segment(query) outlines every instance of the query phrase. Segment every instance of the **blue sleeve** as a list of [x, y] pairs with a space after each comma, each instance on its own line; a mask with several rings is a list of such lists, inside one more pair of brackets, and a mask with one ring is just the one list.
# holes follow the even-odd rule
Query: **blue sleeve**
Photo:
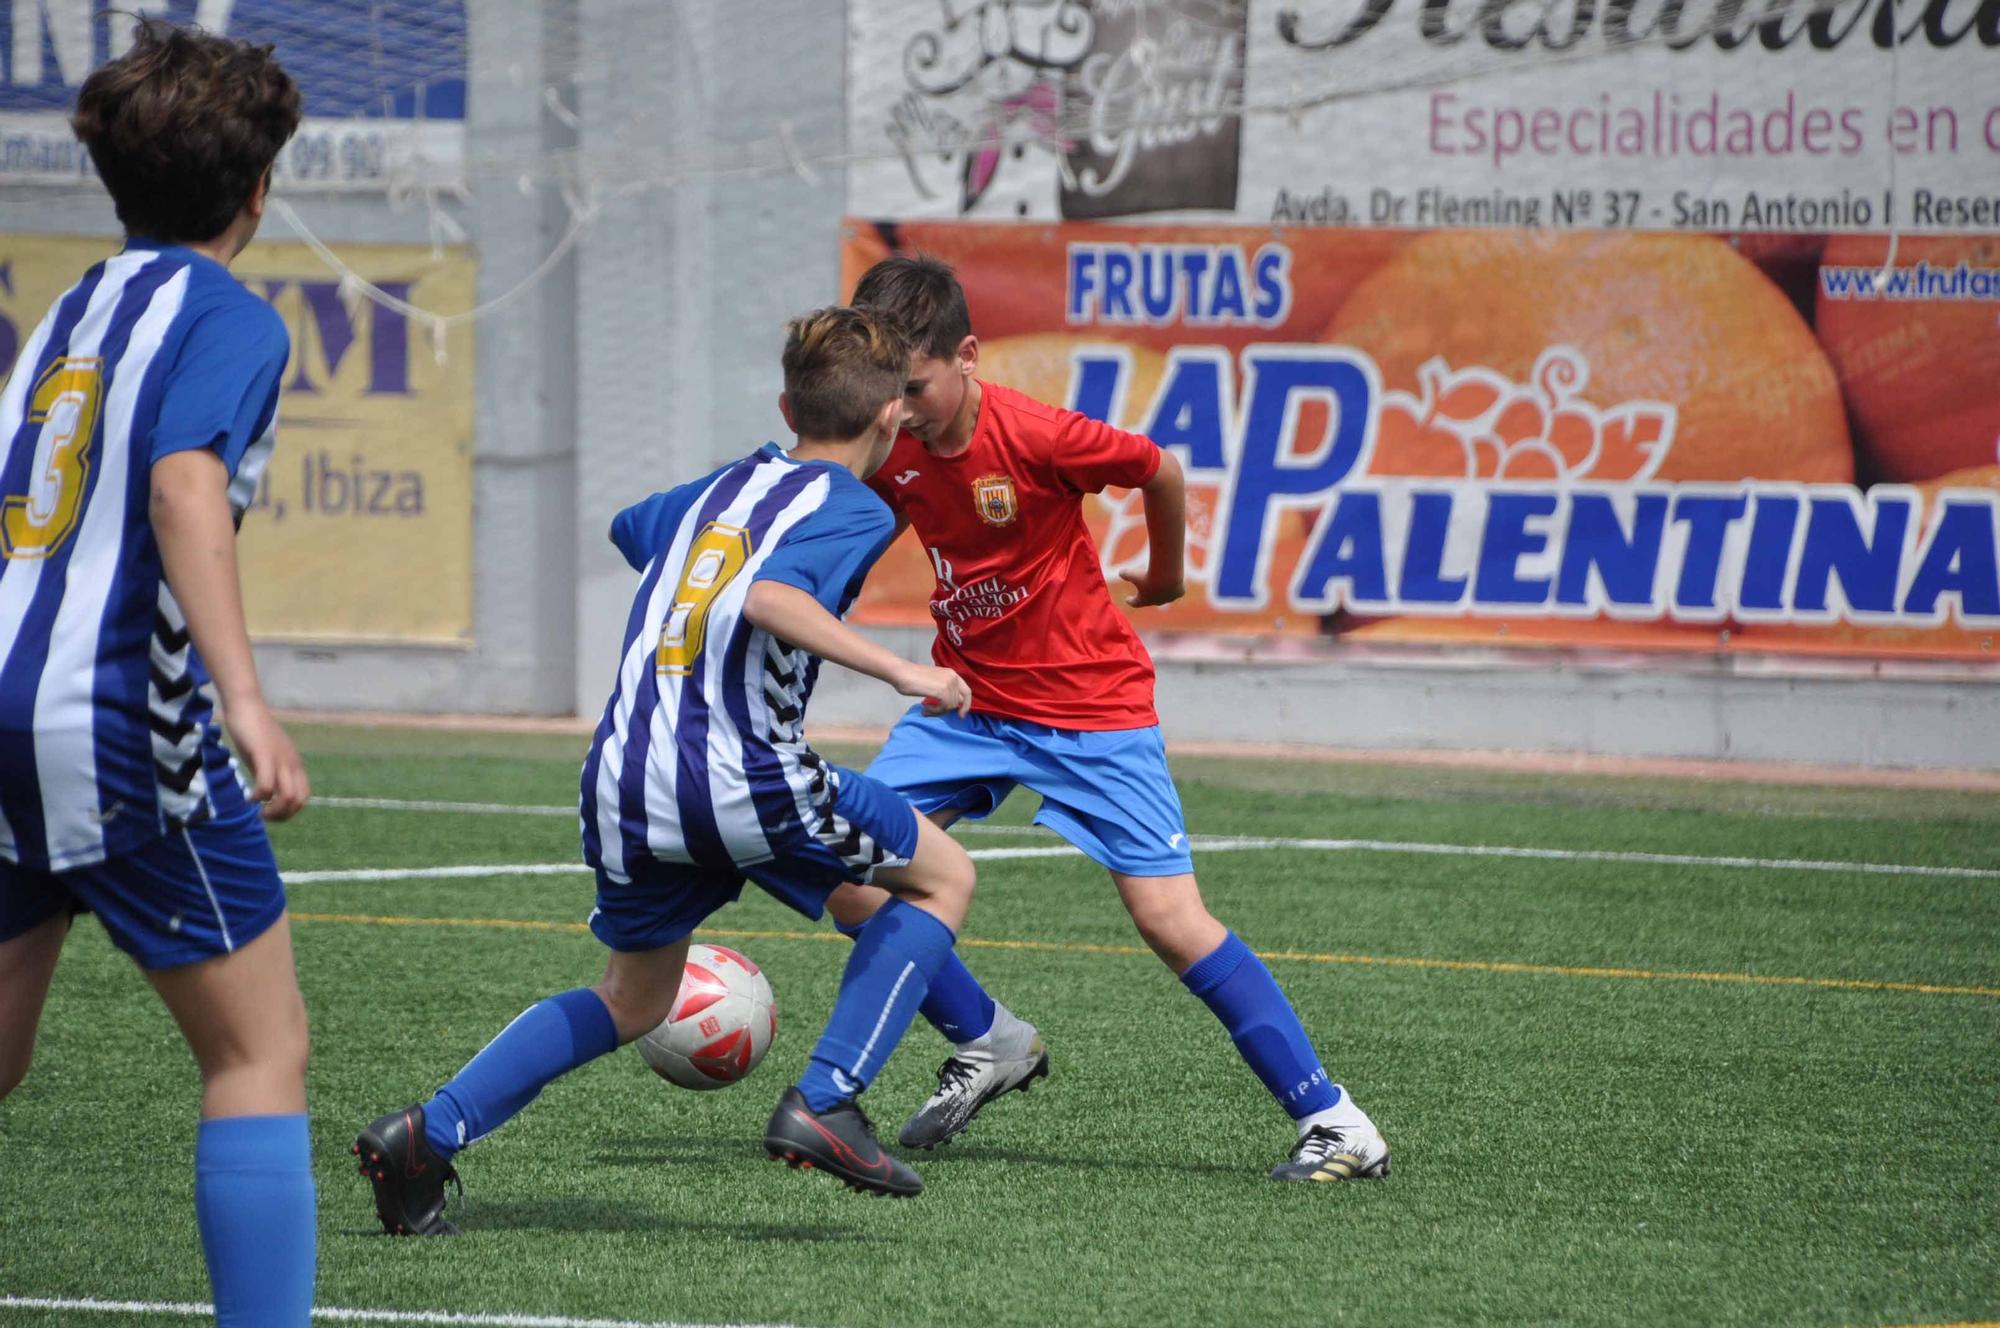
[[753, 580], [772, 580], [804, 590], [836, 616], [843, 614], [860, 587], [861, 581], [895, 535], [895, 519], [887, 505], [859, 482], [836, 486], [827, 501], [787, 531], [753, 576]]
[[245, 451], [271, 427], [289, 351], [289, 335], [281, 317], [265, 303], [248, 294], [194, 315], [162, 387], [159, 408], [150, 439], [149, 464], [176, 452], [198, 449], [215, 450], [233, 476]]
[[690, 502], [698, 490], [698, 486], [685, 485], [670, 491], [656, 494], [618, 513], [611, 523], [610, 539], [633, 569], [642, 570], [663, 551], [682, 519]]

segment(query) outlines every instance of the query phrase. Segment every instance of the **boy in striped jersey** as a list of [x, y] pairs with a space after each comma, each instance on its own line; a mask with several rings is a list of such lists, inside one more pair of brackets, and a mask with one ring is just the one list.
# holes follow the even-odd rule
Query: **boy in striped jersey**
[[[76, 912], [94, 911], [115, 943], [137, 961], [182, 1028], [204, 1080], [194, 1196], [219, 1324], [301, 1327], [310, 1319], [315, 1269], [315, 1204], [305, 1116], [306, 1017], [294, 970], [282, 886], [261, 820], [291, 817], [309, 796], [303, 764], [262, 698], [244, 622], [233, 534], [273, 445], [272, 422], [290, 339], [279, 316], [226, 271], [257, 230], [275, 157], [300, 120], [299, 92], [269, 50], [142, 20], [130, 51], [86, 79], [73, 117], [128, 235], [122, 252], [92, 268], [49, 312], [29, 340], [0, 399], [0, 1097], [22, 1081], [61, 946]], [[256, 781], [248, 797], [212, 718], [211, 690]]]
[[546, 999], [526, 1010], [427, 1102], [377, 1118], [355, 1142], [385, 1230], [405, 1234], [451, 1234], [442, 1210], [454, 1154], [507, 1121], [555, 1078], [650, 1031], [665, 1018], [679, 987], [691, 932], [751, 881], [811, 918], [821, 916], [827, 894], [857, 876], [893, 893], [857, 937], [829, 1023], [798, 1083], [783, 1094], [766, 1130], [769, 1155], [831, 1171], [855, 1189], [908, 1196], [922, 1188], [916, 1173], [881, 1149], [856, 1101], [908, 1027], [967, 912], [975, 873], [963, 849], [876, 780], [826, 763], [804, 740], [803, 718], [821, 659], [883, 680], [933, 713], [967, 713], [972, 697], [953, 671], [900, 659], [839, 622], [895, 530], [894, 517], [866, 485], [900, 428], [909, 346], [874, 315], [834, 307], [794, 320], [788, 331], [780, 407], [799, 440], [789, 455], [774, 444], [617, 515], [610, 537], [642, 579], [628, 621], [618, 678], [581, 774], [582, 853], [599, 881], [590, 927], [612, 952], [600, 982]]

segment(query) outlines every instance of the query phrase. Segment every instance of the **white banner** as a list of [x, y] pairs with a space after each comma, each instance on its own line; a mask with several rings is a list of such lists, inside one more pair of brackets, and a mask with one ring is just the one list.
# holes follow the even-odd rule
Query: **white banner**
[[[405, 182], [448, 183], [463, 178], [463, 123], [377, 119], [320, 119], [306, 117], [275, 163], [274, 182], [283, 189], [378, 189]], [[72, 184], [95, 179], [94, 167], [63, 114], [0, 112], [0, 180], [8, 184]]]
[[92, 69], [130, 49], [135, 11], [269, 46], [300, 88], [306, 119], [275, 165], [283, 188], [382, 189], [404, 184], [450, 185], [463, 178], [466, 92], [466, 20], [461, 0], [417, 0], [350, 13], [317, 0], [151, 0], [119, 7], [94, 0], [42, 0], [8, 4], [0, 0], [0, 184], [71, 184], [94, 179], [94, 167], [68, 125], [77, 94]]
[[877, 0], [851, 7], [849, 48], [850, 214], [885, 219], [1144, 219], [1415, 228], [1483, 226], [1785, 231], [2000, 231], [2000, 0]]

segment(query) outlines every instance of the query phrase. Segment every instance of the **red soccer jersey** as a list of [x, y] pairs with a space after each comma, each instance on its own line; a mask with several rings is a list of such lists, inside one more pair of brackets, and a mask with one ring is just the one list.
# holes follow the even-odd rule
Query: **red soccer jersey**
[[930, 556], [937, 579], [930, 606], [938, 627], [932, 658], [967, 678], [976, 711], [1074, 730], [1115, 730], [1155, 725], [1153, 663], [1135, 631], [1110, 596], [1082, 510], [1083, 496], [1110, 486], [1136, 488], [1151, 480], [1161, 461], [1154, 442], [1070, 411], [1051, 407], [1006, 387], [981, 382], [980, 412], [968, 448], [955, 457], [939, 457], [905, 431], [869, 484], [911, 525]]

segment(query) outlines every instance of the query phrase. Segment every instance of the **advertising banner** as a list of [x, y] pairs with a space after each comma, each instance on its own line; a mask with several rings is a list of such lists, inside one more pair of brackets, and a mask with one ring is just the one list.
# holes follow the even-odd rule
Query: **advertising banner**
[[94, 0], [34, 0], [0, 6], [0, 187], [30, 183], [75, 183], [95, 175], [87, 154], [69, 130], [67, 116], [89, 71], [129, 48], [138, 12], [274, 48], [276, 56], [300, 86], [306, 119], [277, 162], [277, 183], [286, 188], [378, 189], [414, 181], [435, 185], [451, 184], [463, 175], [466, 86], [466, 20], [460, 0], [412, 0], [363, 6], [329, 4], [319, 0], [144, 0], [119, 7]]
[[[231, 271], [284, 315], [293, 344], [277, 417], [278, 447], [241, 529], [238, 547], [249, 625], [258, 639], [425, 642], [465, 642], [471, 630], [473, 348], [470, 329], [456, 325], [441, 346], [400, 314], [365, 301], [344, 301], [338, 282], [303, 245], [259, 243], [238, 258]], [[10, 372], [22, 345], [48, 308], [88, 267], [118, 247], [113, 240], [0, 234], [0, 381]], [[341, 254], [362, 276], [415, 305], [447, 311], [473, 304], [476, 266], [468, 252], [424, 247], [353, 245]]]
[[[1420, 641], [1579, 642], [1652, 648], [1798, 650], [1990, 657], [2000, 617], [2000, 236], [1901, 236], [1852, 236], [1007, 224], [849, 221], [845, 234], [845, 281], [892, 250], [931, 253], [958, 269], [981, 343], [980, 376], [1148, 435], [1177, 454], [1189, 478], [1190, 593], [1183, 603], [1137, 617], [1147, 629]], [[871, 579], [857, 611], [874, 622], [926, 622], [933, 579], [925, 552], [905, 539]], [[1146, 549], [1139, 495], [1115, 491], [1085, 499], [1107, 577], [1143, 566]]]
[[2000, 4], [1988, 0], [876, 0], [850, 8], [848, 212], [872, 218], [1082, 220], [1114, 217], [1428, 229], [1485, 226], [1837, 233], [2000, 229]]

